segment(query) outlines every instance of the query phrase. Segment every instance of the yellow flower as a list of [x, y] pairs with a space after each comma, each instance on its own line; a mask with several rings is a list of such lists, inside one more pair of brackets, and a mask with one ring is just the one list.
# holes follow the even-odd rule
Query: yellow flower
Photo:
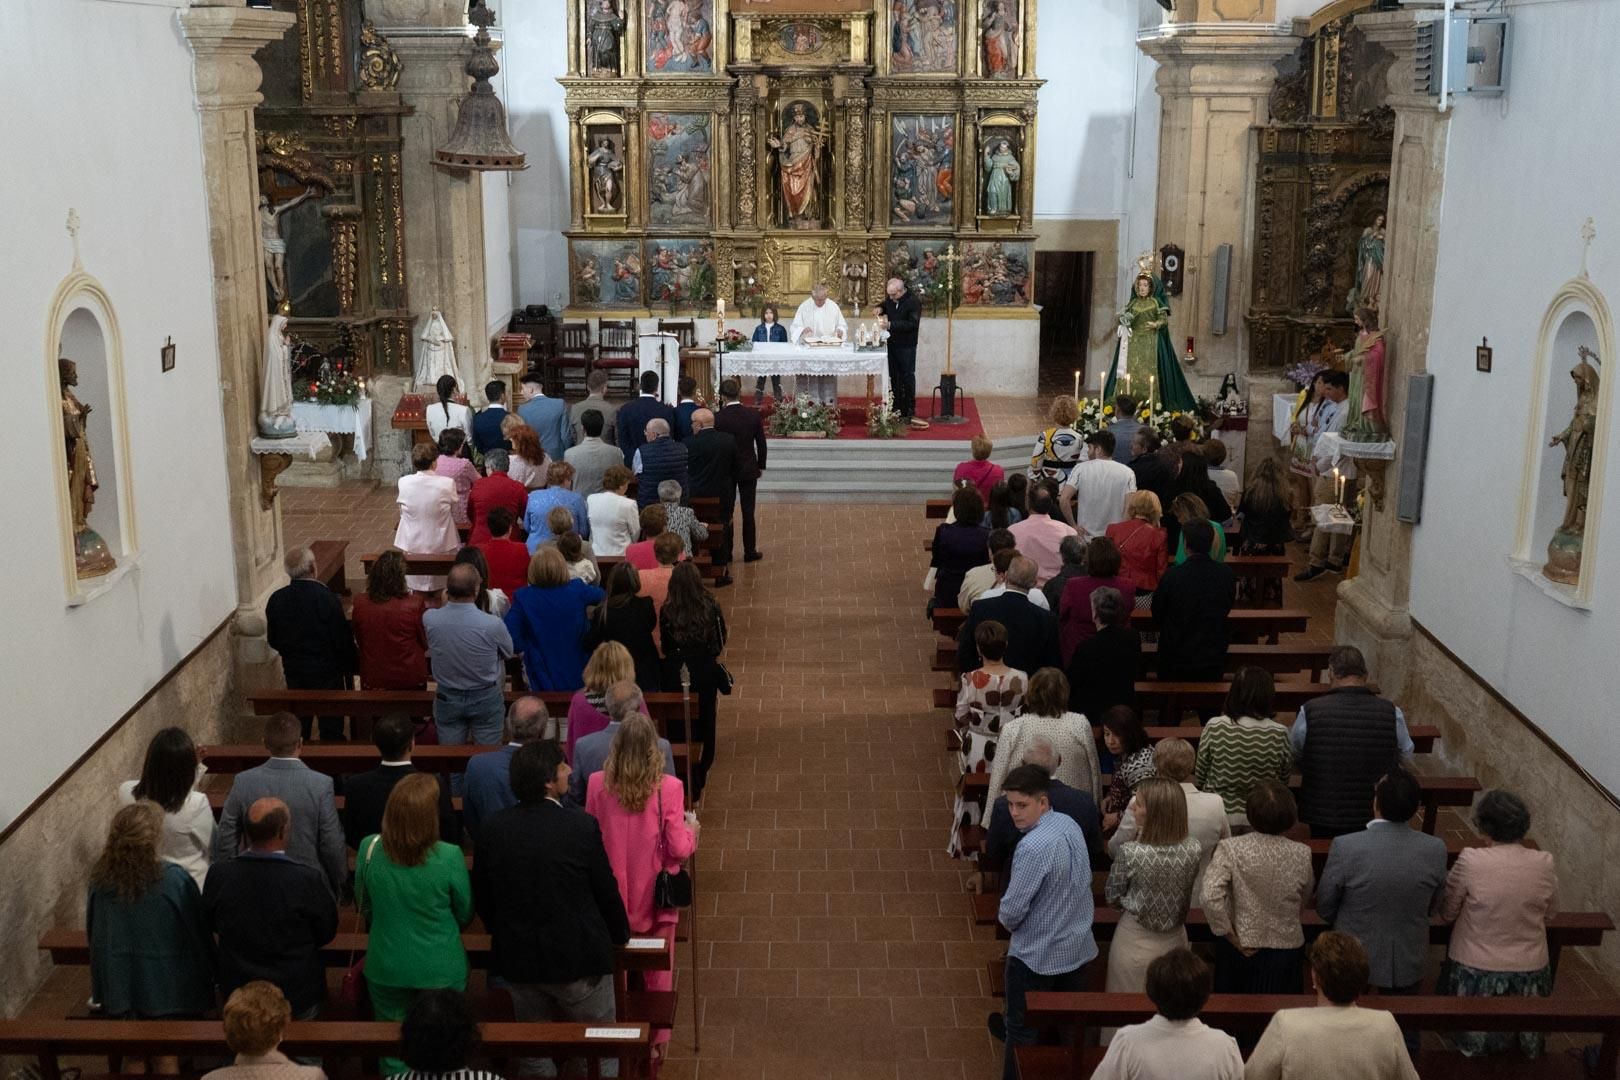
[[1103, 412], [1104, 415], [1113, 415], [1114, 411], [1114, 407], [1112, 405], [1104, 407]]

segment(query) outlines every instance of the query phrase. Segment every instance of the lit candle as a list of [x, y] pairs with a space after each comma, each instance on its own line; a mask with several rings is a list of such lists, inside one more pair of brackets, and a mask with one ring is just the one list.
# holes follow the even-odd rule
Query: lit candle
[[1079, 369], [1074, 372], [1074, 396], [1077, 401], [1080, 397], [1081, 385], [1081, 377], [1082, 373]]
[[1098, 389], [1099, 399], [1101, 399], [1105, 391], [1107, 375], [1107, 370], [1099, 371], [1098, 378]]
[[1124, 391], [1128, 394], [1130, 390], [1130, 375], [1127, 369], [1122, 375], [1123, 387]]
[[1148, 404], [1150, 415], [1153, 410], [1154, 397], [1156, 385], [1156, 375], [1150, 375], [1150, 388]]
[[1335, 502], [1336, 505], [1342, 503], [1342, 491], [1340, 471], [1336, 466], [1333, 471]]
[[726, 302], [724, 298], [718, 299], [716, 309], [717, 317], [723, 319], [726, 312]]

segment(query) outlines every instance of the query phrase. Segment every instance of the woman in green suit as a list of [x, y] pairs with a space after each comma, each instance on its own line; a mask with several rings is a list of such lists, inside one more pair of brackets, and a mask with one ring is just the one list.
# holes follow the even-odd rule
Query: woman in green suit
[[[376, 1020], [402, 1021], [415, 994], [428, 989], [466, 990], [468, 964], [460, 934], [474, 916], [470, 881], [461, 848], [439, 839], [439, 781], [429, 774], [413, 773], [397, 782], [385, 806], [381, 833], [363, 839], [359, 847], [355, 884], [356, 902], [370, 932], [364, 971]], [[385, 1058], [382, 1069], [387, 1076], [407, 1071], [403, 1061]]]

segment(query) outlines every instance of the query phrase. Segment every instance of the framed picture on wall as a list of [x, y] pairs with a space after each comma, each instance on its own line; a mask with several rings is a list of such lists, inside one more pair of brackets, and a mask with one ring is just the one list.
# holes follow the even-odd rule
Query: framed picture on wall
[[161, 372], [166, 373], [172, 371], [176, 363], [176, 348], [171, 338], [167, 338], [160, 351], [161, 361]]
[[1482, 337], [1481, 343], [1476, 349], [1476, 371], [1489, 374], [1492, 370], [1493, 351], [1488, 345], [1488, 340]]

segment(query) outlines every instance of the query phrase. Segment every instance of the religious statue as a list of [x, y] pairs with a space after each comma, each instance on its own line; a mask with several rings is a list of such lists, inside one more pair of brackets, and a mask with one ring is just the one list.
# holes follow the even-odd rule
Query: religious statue
[[369, 91], [391, 92], [397, 89], [401, 71], [400, 59], [391, 45], [370, 20], [363, 20], [360, 31], [361, 59], [359, 75], [362, 86]]
[[301, 195], [277, 205], [273, 204], [267, 195], [260, 195], [258, 208], [264, 264], [273, 304], [278, 305], [287, 300], [287, 280], [285, 266], [287, 243], [281, 232], [280, 221], [281, 216], [306, 200], [318, 194], [316, 187], [309, 187]]
[[984, 193], [984, 214], [992, 216], [1013, 215], [1016, 211], [1015, 184], [1021, 177], [1021, 168], [1018, 158], [1013, 154], [1010, 139], [998, 138], [985, 148]]
[[1355, 282], [1347, 298], [1347, 305], [1353, 312], [1360, 306], [1378, 312], [1385, 255], [1385, 214], [1379, 213], [1372, 225], [1363, 230], [1357, 246], [1356, 273]]
[[589, 74], [593, 76], [618, 77], [620, 73], [621, 38], [625, 28], [625, 21], [616, 4], [616, 0], [596, 0], [589, 9], [587, 45]]
[[1017, 74], [1017, 41], [1018, 27], [1015, 16], [1007, 14], [1005, 0], [986, 0], [980, 26], [983, 67], [983, 76], [990, 78], [1015, 78]]
[[1347, 400], [1349, 415], [1341, 431], [1345, 441], [1370, 443], [1388, 441], [1389, 435], [1384, 415], [1384, 373], [1386, 348], [1382, 331], [1376, 327], [1377, 316], [1373, 310], [1363, 306], [1357, 308], [1354, 316], [1358, 329], [1356, 341], [1344, 363], [1350, 379]]
[[593, 208], [596, 213], [616, 213], [622, 209], [622, 194], [621, 175], [625, 166], [613, 147], [611, 139], [606, 136], [600, 136], [586, 161], [590, 177]]
[[1579, 361], [1570, 374], [1577, 387], [1577, 400], [1570, 424], [1550, 441], [1549, 446], [1564, 445], [1565, 460], [1561, 475], [1567, 506], [1565, 514], [1548, 547], [1548, 560], [1542, 572], [1551, 581], [1574, 585], [1579, 581], [1597, 419], [1596, 410], [1600, 377], [1592, 362], [1600, 358], [1584, 345], [1578, 348]]
[[80, 402], [71, 388], [78, 384], [76, 363], [69, 358], [59, 358], [59, 375], [67, 469], [68, 493], [75, 549], [76, 576], [81, 579], [104, 575], [114, 569], [116, 563], [102, 538], [89, 526], [88, 519], [93, 508], [98, 484], [88, 433], [88, 417], [92, 408]]
[[293, 395], [291, 370], [292, 364], [292, 343], [287, 328], [288, 318], [278, 313], [269, 320], [264, 353], [264, 369], [257, 429], [262, 437], [276, 439], [295, 436], [297, 431], [292, 414]]
[[1153, 256], [1149, 255], [1139, 259], [1139, 273], [1133, 284], [1133, 295], [1118, 318], [1118, 352], [1104, 390], [1104, 400], [1114, 400], [1119, 392], [1125, 392], [1147, 405], [1151, 396], [1155, 408], [1167, 411], [1188, 410], [1197, 405], [1170, 339], [1168, 326], [1170, 311], [1162, 283], [1150, 270]]
[[420, 339], [424, 344], [418, 355], [414, 373], [414, 382], [417, 387], [435, 387], [439, 378], [448, 375], [460, 381], [453, 338], [440, 309], [433, 307], [430, 312], [428, 323]]
[[788, 124], [779, 134], [768, 137], [767, 146], [778, 154], [778, 173], [784, 225], [795, 228], [819, 228], [822, 223], [819, 209], [821, 160], [826, 146], [827, 136], [824, 125], [818, 125], [811, 113], [812, 107], [801, 101], [792, 103]]

